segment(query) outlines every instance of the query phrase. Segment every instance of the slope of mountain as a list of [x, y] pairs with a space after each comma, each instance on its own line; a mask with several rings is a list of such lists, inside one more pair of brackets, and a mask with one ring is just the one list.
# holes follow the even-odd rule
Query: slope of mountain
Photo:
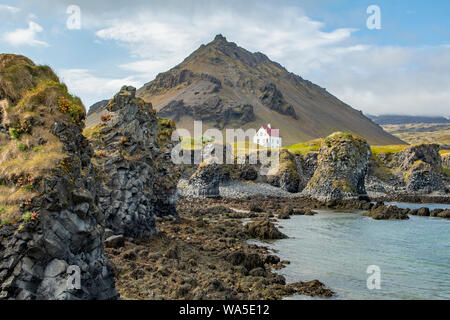
[[252, 53], [228, 41], [219, 34], [210, 44], [203, 45], [179, 65], [167, 72], [158, 75], [155, 80], [144, 85], [138, 92], [139, 96], [152, 103], [160, 116], [174, 119], [178, 128], [193, 129], [193, 119], [203, 121], [204, 127], [229, 128], [258, 128], [264, 124], [271, 123], [273, 127], [280, 128], [284, 145], [313, 139], [326, 136], [336, 131], [347, 131], [365, 137], [372, 144], [400, 144], [401, 140], [387, 133], [380, 127], [367, 118], [360, 112], [353, 109], [330, 94], [324, 89], [288, 71], [277, 63], [270, 60], [262, 53]]
[[152, 103], [159, 116], [174, 120], [178, 128], [188, 129], [193, 133], [193, 120], [203, 120], [203, 131], [211, 127], [222, 129], [229, 128], [258, 129], [262, 125], [271, 123], [272, 127], [279, 128], [283, 137], [283, 146], [327, 136], [335, 131], [345, 131], [365, 137], [372, 145], [402, 144], [401, 140], [389, 134], [362, 114], [339, 100], [324, 89], [288, 71], [278, 63], [272, 61], [262, 53], [252, 53], [227, 40], [219, 34], [210, 44], [203, 45], [177, 66], [167, 72], [161, 74], [138, 90], [137, 95], [147, 101]]

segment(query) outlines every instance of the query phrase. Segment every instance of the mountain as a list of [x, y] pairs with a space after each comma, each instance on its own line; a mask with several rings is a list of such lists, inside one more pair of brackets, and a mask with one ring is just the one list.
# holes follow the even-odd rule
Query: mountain
[[376, 123], [380, 125], [386, 125], [393, 124], [391, 125], [404, 124], [419, 124], [417, 123], [430, 124], [444, 123], [446, 124], [450, 123], [450, 119], [443, 117], [435, 116], [437, 117], [419, 116], [397, 115], [381, 115], [377, 116], [371, 115], [367, 116]]
[[161, 74], [138, 90], [137, 95], [153, 105], [159, 116], [174, 120], [178, 128], [188, 129], [193, 133], [193, 120], [203, 120], [203, 130], [210, 128], [256, 128], [271, 123], [272, 127], [280, 129], [283, 137], [283, 146], [327, 136], [335, 131], [345, 131], [359, 135], [367, 139], [372, 145], [402, 144], [401, 140], [389, 134], [362, 114], [341, 101], [322, 88], [288, 71], [278, 63], [272, 61], [262, 53], [252, 53], [227, 40], [221, 35], [217, 35], [211, 43], [201, 46], [181, 63], [172, 69]]

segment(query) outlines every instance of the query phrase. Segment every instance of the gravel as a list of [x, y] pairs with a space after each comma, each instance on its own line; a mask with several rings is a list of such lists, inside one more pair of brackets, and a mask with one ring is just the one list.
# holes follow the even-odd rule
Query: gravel
[[[297, 193], [293, 194], [276, 187], [270, 185], [265, 183], [254, 183], [234, 182], [230, 182], [225, 184], [221, 184], [219, 188], [220, 196], [224, 198], [228, 198], [232, 199], [249, 197], [250, 196], [259, 196], [282, 197], [292, 198], [301, 196], [301, 193]], [[194, 193], [191, 186], [189, 185], [187, 180], [181, 179], [178, 184], [178, 191], [180, 196], [187, 197], [193, 197]]]

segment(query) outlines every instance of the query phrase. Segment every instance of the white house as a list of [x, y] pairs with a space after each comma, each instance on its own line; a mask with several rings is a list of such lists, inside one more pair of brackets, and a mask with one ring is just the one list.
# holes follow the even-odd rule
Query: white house
[[273, 129], [269, 123], [267, 126], [262, 126], [258, 131], [254, 137], [253, 142], [261, 146], [265, 147], [276, 148], [280, 148], [282, 145], [282, 138], [280, 134], [279, 129]]

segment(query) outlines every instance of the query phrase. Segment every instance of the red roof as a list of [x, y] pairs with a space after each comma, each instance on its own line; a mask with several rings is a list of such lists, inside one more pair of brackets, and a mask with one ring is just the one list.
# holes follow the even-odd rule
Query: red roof
[[279, 129], [276, 129], [270, 128], [267, 126], [262, 126], [263, 129], [267, 132], [270, 137], [277, 137], [282, 138], [282, 137], [279, 132]]

